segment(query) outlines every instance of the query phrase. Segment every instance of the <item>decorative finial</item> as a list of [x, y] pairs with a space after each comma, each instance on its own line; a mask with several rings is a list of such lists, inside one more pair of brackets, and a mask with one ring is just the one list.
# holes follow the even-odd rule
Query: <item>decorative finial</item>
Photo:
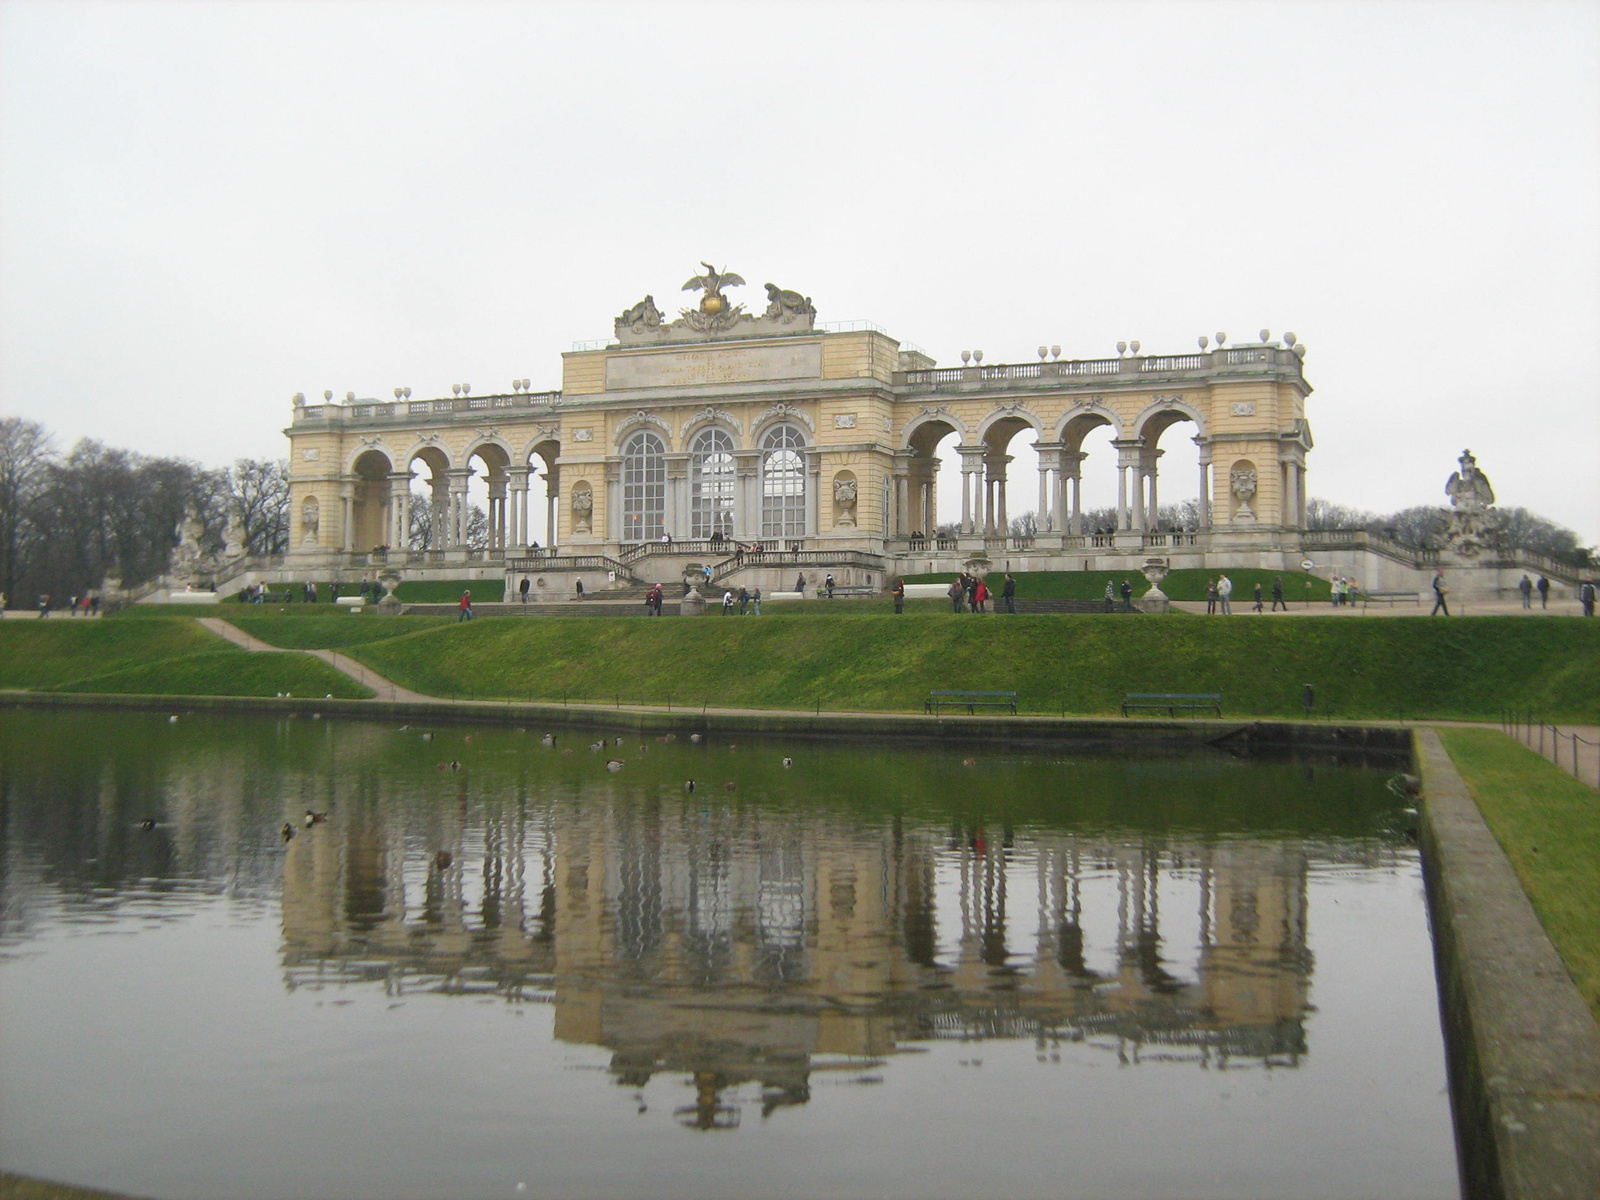
[[1134, 340], [1129, 343], [1131, 352], [1136, 355], [1140, 352], [1141, 344], [1139, 340]]
[[1053, 359], [1059, 359], [1061, 355], [1061, 346], [1054, 344], [1051, 347], [1051, 355]]
[[1271, 337], [1271, 330], [1264, 328], [1260, 330], [1260, 338], [1261, 342], [1266, 343], [1270, 341]]
[[981, 364], [985, 353], [981, 350], [973, 350], [973, 358], [976, 363]]
[[972, 352], [969, 350], [962, 350], [960, 356], [964, 365], [969, 364], [972, 357]]
[[1218, 347], [1224, 346], [1227, 340], [1227, 334], [1224, 332], [1217, 332], [1215, 336], [1215, 341]]
[[1284, 342], [1289, 348], [1293, 349], [1297, 342], [1297, 336], [1293, 331], [1284, 333]]
[[1209, 344], [1209, 338], [1205, 335], [1200, 335], [1198, 338], [1198, 345], [1202, 352], [1207, 351]]
[[1037, 349], [1038, 356], [1042, 361], [1046, 359], [1048, 355], [1048, 347], [1044, 345], [1040, 345]]
[[1128, 348], [1128, 343], [1125, 341], [1117, 341], [1116, 347], [1119, 357], [1124, 355]]

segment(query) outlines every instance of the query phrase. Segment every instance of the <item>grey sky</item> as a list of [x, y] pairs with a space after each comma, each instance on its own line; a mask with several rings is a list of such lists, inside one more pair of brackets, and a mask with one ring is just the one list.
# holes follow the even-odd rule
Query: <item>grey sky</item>
[[[1473, 448], [1504, 505], [1527, 505], [1600, 542], [1600, 10], [1595, 3], [834, 5], [90, 4], [0, 1], [0, 408], [46, 422], [66, 445], [80, 436], [209, 462], [283, 454], [292, 393], [447, 395], [454, 381], [495, 392], [521, 376], [553, 389], [571, 342], [607, 336], [613, 316], [648, 292], [669, 309], [701, 259], [811, 295], [823, 321], [868, 318], [948, 363], [979, 347], [988, 362], [1033, 361], [1042, 342], [1075, 357], [1111, 356], [1116, 340], [1139, 338], [1147, 352], [1182, 352], [1221, 329], [1236, 342], [1293, 329], [1309, 346], [1312, 494], [1377, 510], [1444, 501], [1442, 486], [1463, 446]], [[1193, 494], [1192, 447], [1176, 438], [1163, 464], [1164, 501]]]

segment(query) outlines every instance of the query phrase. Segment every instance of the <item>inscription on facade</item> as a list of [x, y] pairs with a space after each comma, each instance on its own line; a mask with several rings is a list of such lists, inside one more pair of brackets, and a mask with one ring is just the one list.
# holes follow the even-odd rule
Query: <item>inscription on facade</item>
[[1235, 416], [1250, 416], [1255, 414], [1255, 401], [1236, 401], [1231, 403], [1231, 413]]
[[621, 355], [608, 358], [606, 364], [606, 390], [666, 387], [680, 387], [817, 378], [821, 376], [821, 345], [816, 343], [798, 345], [690, 350], [660, 353]]

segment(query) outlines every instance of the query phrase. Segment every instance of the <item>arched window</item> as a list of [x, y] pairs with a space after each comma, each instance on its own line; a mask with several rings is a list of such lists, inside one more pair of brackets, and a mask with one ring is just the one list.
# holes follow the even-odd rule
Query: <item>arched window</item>
[[778, 425], [762, 437], [762, 492], [761, 537], [800, 537], [805, 535], [806, 517], [806, 475], [803, 451], [805, 443], [799, 430], [789, 425]]
[[650, 431], [641, 431], [632, 435], [624, 445], [622, 477], [623, 493], [622, 514], [623, 524], [621, 536], [624, 541], [654, 541], [662, 537], [665, 484], [665, 447], [660, 437]]
[[691, 538], [710, 538], [715, 533], [730, 537], [734, 529], [735, 466], [733, 456], [733, 441], [728, 433], [712, 426], [695, 436], [691, 447], [690, 478]]

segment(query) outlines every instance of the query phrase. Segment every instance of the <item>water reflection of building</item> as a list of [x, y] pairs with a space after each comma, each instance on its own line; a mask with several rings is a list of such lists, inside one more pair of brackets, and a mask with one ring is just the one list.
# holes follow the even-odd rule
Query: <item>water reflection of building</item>
[[[387, 826], [374, 809], [356, 810], [343, 824], [319, 826], [289, 845], [283, 888], [284, 952], [290, 983], [369, 980], [397, 993], [422, 989], [498, 994], [553, 1003], [558, 1038], [610, 1048], [616, 1080], [639, 1086], [660, 1071], [692, 1075], [699, 1099], [681, 1117], [700, 1126], [736, 1122], [738, 1112], [717, 1099], [728, 1086], [759, 1082], [766, 1108], [806, 1101], [814, 1069], [888, 1055], [907, 1043], [941, 1038], [1028, 1037], [1041, 1046], [1088, 1039], [1132, 1062], [1155, 1055], [1204, 1063], [1294, 1065], [1305, 1048], [1303, 1022], [1311, 971], [1306, 935], [1307, 858], [1292, 841], [1227, 841], [1200, 845], [1066, 834], [1011, 836], [1004, 830], [941, 830], [894, 821], [875, 827], [742, 809], [645, 803], [490, 814], [480, 826], [441, 828], [428, 846]], [[1164, 931], [1162, 904], [1188, 941], [1178, 948]], [[449, 864], [435, 861], [435, 844], [448, 848]]]

